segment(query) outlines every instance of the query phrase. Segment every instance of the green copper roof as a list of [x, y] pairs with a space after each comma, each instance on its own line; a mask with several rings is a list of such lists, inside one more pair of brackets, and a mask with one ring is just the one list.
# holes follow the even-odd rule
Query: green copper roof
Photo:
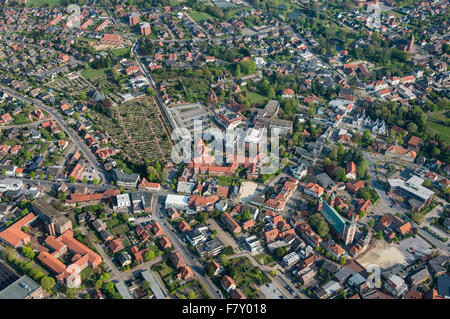
[[323, 206], [320, 212], [325, 219], [332, 227], [337, 233], [342, 234], [343, 234], [345, 227], [346, 222], [340, 214], [332, 207], [325, 201], [322, 200]]

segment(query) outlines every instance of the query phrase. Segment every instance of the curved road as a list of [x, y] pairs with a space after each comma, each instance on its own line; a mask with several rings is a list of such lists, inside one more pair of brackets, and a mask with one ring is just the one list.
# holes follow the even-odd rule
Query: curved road
[[100, 185], [107, 181], [105, 171], [103, 167], [97, 160], [95, 156], [74, 130], [66, 124], [65, 120], [58, 115], [52, 108], [35, 99], [30, 98], [23, 95], [14, 90], [13, 90], [2, 85], [0, 85], [1, 89], [8, 94], [18, 99], [41, 108], [47, 112], [54, 118], [56, 122], [64, 131], [68, 136], [77, 146], [92, 167], [94, 167], [102, 178]]

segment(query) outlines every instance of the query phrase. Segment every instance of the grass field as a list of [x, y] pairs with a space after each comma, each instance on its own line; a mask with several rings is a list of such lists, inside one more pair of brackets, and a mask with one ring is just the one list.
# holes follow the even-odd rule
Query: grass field
[[122, 48], [112, 49], [111, 52], [113, 55], [118, 57], [121, 56], [126, 55], [130, 50], [130, 48], [129, 47], [126, 47]]
[[253, 92], [248, 92], [247, 95], [248, 100], [249, 100], [252, 105], [260, 105], [265, 103], [269, 99], [257, 93]]
[[62, 1], [60, 0], [30, 0], [27, 2], [27, 6], [32, 7], [48, 6], [50, 7], [60, 5]]
[[450, 127], [433, 122], [429, 121], [431, 122], [428, 122], [429, 127], [434, 130], [437, 131], [442, 139], [448, 141], [450, 140]]
[[438, 121], [436, 122], [443, 121], [444, 121], [448, 119], [447, 113], [450, 113], [449, 111], [445, 110], [444, 111], [430, 112], [427, 113], [427, 118], [431, 120]]
[[204, 20], [210, 20], [214, 18], [209, 14], [204, 12], [193, 11], [188, 15], [191, 15], [189, 16], [197, 22], [197, 23]]
[[110, 70], [109, 68], [99, 69], [98, 70], [89, 68], [82, 71], [81, 70], [81, 75], [88, 80], [89, 80], [102, 76], [104, 76], [106, 72]]
[[125, 235], [129, 230], [129, 228], [127, 224], [122, 224], [120, 225], [115, 227], [111, 229], [111, 231], [114, 235], [118, 236], [121, 235]]

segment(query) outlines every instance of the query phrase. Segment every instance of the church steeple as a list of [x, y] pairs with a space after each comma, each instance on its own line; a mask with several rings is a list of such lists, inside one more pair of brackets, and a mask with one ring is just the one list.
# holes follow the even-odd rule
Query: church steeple
[[330, 206], [334, 208], [336, 199], [335, 192], [333, 192], [330, 197]]
[[412, 32], [411, 36], [408, 46], [407, 50], [408, 52], [412, 52], [414, 48], [414, 42], [415, 40], [414, 35]]
[[319, 197], [317, 201], [316, 210], [316, 212], [320, 212], [322, 210], [323, 206], [323, 201], [322, 197]]

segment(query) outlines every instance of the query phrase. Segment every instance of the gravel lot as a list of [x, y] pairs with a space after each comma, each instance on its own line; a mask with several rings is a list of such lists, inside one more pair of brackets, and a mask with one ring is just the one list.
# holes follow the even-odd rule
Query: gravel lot
[[[377, 242], [372, 250], [358, 260], [365, 268], [373, 264], [378, 265], [382, 268], [386, 269], [396, 264], [401, 264], [406, 265], [412, 263], [419, 258], [425, 255], [430, 254], [432, 250], [432, 246], [419, 236], [415, 236], [401, 241], [399, 245], [395, 243], [390, 244], [385, 241], [377, 241]], [[414, 254], [408, 251], [412, 246], [415, 252]]]

